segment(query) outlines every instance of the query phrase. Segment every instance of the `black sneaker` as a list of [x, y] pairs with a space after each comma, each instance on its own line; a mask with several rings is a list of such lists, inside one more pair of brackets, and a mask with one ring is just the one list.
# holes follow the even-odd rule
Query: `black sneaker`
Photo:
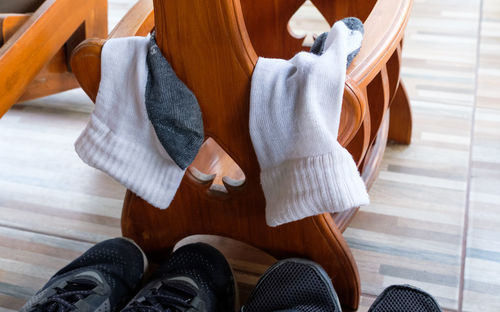
[[203, 243], [197, 243], [184, 246], [175, 251], [169, 259], [156, 270], [150, 283], [144, 287], [122, 312], [144, 312], [148, 311], [165, 312], [182, 312], [186, 311], [193, 312], [197, 311], [204, 312], [234, 312], [236, 303], [235, 294], [236, 290], [234, 277], [230, 266], [224, 256], [215, 248]]
[[271, 312], [275, 311], [304, 312], [341, 312], [339, 300], [329, 277], [322, 267], [318, 264], [309, 260], [292, 258], [283, 260], [278, 262], [269, 268], [260, 279], [252, 293], [248, 301], [241, 309], [242, 312]]
[[140, 282], [147, 265], [146, 257], [140, 248], [130, 240], [123, 238], [115, 238], [98, 243], [53, 276], [46, 285], [21, 308], [21, 312], [82, 311], [111, 312], [118, 311], [133, 295]]
[[368, 312], [395, 312], [399, 311], [410, 312], [441, 312], [441, 309], [435, 299], [431, 295], [420, 289], [409, 285], [393, 285], [385, 289], [377, 298], [370, 308]]

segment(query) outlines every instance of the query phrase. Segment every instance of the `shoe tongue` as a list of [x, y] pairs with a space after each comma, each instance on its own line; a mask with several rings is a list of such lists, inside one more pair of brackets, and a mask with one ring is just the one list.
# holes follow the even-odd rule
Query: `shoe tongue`
[[78, 278], [67, 282], [67, 285], [63, 287], [64, 290], [69, 291], [73, 291], [90, 290], [94, 288], [94, 287], [98, 285], [94, 282], [90, 280], [83, 278]]
[[163, 309], [167, 311], [185, 311], [189, 305], [191, 301], [197, 297], [197, 286], [193, 280], [187, 277], [171, 277], [173, 278], [166, 279], [153, 286], [152, 291], [137, 301], [141, 307], [155, 307]]
[[160, 293], [164, 294], [178, 298], [181, 298], [186, 301], [190, 301], [198, 295], [198, 287], [195, 282], [191, 279], [187, 277], [181, 276], [183, 277], [175, 277], [164, 280], [158, 290]]
[[69, 305], [77, 305], [80, 300], [87, 297], [93, 293], [97, 283], [93, 280], [82, 277], [78, 278], [75, 278], [65, 282], [65, 284], [54, 287], [51, 294], [46, 301], [42, 303], [31, 312], [61, 311], [67, 311]]
[[186, 282], [187, 283], [196, 289], [199, 290], [199, 288], [195, 281], [191, 278], [186, 276], [176, 276], [166, 279], [165, 283], [178, 281], [182, 282]]

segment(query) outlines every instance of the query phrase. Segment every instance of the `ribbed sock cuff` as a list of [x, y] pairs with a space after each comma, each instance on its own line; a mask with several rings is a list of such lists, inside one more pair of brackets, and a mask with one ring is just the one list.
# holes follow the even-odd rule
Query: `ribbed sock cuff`
[[163, 209], [168, 207], [174, 196], [186, 171], [181, 169], [170, 159], [166, 159], [155, 150], [150, 150], [116, 135], [92, 113], [91, 119], [87, 126], [75, 143], [75, 149], [80, 158], [87, 164], [108, 174], [120, 183], [154, 206]]
[[369, 198], [364, 182], [360, 176], [355, 163], [348, 151], [338, 144], [333, 153], [299, 159], [288, 160], [277, 167], [264, 169], [261, 173], [261, 181], [266, 200], [266, 221], [269, 226], [276, 226], [318, 214], [338, 212], [368, 204]]

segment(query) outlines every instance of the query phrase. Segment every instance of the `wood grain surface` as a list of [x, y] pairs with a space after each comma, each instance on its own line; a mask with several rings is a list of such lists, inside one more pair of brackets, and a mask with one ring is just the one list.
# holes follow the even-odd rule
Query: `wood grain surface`
[[0, 78], [0, 117], [19, 100], [26, 100], [77, 87], [77, 83], [67, 67], [70, 53], [66, 53], [66, 49], [73, 50], [75, 40], [81, 41], [86, 38], [97, 37], [103, 37], [107, 35], [107, 2], [103, 0], [80, 1], [66, 0], [45, 0], [38, 9], [26, 18], [18, 15], [4, 16], [2, 24], [3, 44], [0, 48], [0, 67], [2, 71]]

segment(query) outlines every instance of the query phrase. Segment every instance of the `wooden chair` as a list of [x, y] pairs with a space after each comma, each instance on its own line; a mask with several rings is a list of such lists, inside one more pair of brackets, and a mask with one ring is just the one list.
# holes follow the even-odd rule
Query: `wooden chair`
[[[176, 242], [187, 236], [197, 234], [210, 234], [224, 236], [239, 240], [261, 249], [278, 258], [293, 256], [307, 257], [320, 263], [330, 275], [343, 305], [357, 309], [361, 291], [358, 270], [350, 250], [342, 235], [357, 209], [338, 214], [323, 214], [274, 228], [266, 226], [264, 214], [265, 202], [259, 179], [259, 166], [250, 140], [248, 124], [250, 80], [258, 55], [287, 58], [302, 49], [301, 40], [291, 37], [286, 25], [295, 11], [303, 4], [303, 0], [154, 0], [154, 24], [152, 14], [153, 6], [149, 0], [142, 0], [134, 7], [112, 33], [111, 37], [146, 35], [155, 24], [158, 45], [179, 76], [195, 93], [202, 109], [207, 140], [194, 163], [188, 170], [170, 207], [166, 210], [155, 209], [129, 190], [126, 195], [122, 215], [122, 235], [135, 239], [148, 253], [170, 250]], [[412, 0], [352, 0], [348, 1], [312, 0], [330, 23], [347, 16], [356, 16], [365, 21], [365, 38], [360, 53], [348, 69], [339, 135], [339, 142], [348, 148], [356, 160], [368, 187], [374, 181], [388, 137], [402, 143], [409, 143], [411, 134], [411, 116], [408, 98], [399, 77], [403, 34], [409, 16]], [[86, 40], [76, 48], [72, 60], [72, 67], [82, 87], [94, 101], [96, 96], [100, 77], [100, 53], [104, 40]]]
[[78, 83], [71, 71], [69, 64], [72, 49], [86, 38], [107, 36], [107, 0], [16, 0], [14, 1], [2, 1], [0, 7], [0, 117], [15, 103], [79, 87]]

